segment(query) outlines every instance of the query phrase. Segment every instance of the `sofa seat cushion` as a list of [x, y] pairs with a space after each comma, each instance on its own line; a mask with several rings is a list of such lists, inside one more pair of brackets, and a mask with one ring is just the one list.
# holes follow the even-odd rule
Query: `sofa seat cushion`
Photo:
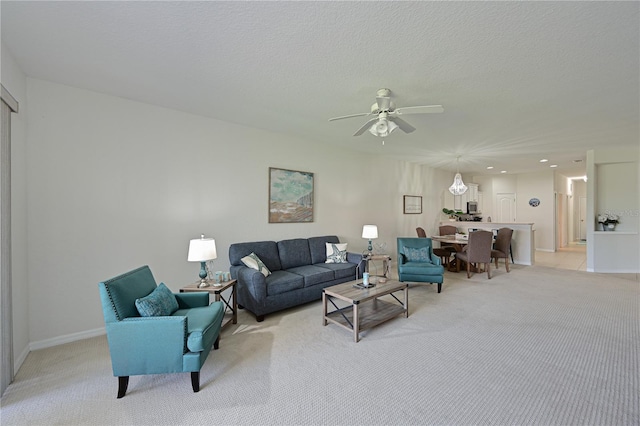
[[211, 340], [215, 336], [220, 327], [224, 313], [223, 303], [219, 302], [214, 302], [208, 306], [185, 309], [179, 309], [172, 316], [187, 316], [187, 347], [190, 352], [202, 352], [207, 345], [207, 340]]
[[288, 272], [291, 272], [300, 275], [304, 278], [304, 287], [308, 287], [333, 280], [334, 278], [334, 271], [329, 269], [317, 266], [311, 265], [306, 265], [288, 269]]
[[276, 295], [288, 292], [292, 290], [300, 289], [304, 287], [304, 279], [301, 275], [281, 270], [272, 272], [266, 279], [267, 295], [270, 296]]
[[356, 265], [352, 263], [321, 263], [323, 264], [315, 265], [323, 268], [332, 270], [334, 273], [334, 279], [341, 279], [343, 278], [352, 277], [355, 281]]
[[430, 262], [408, 262], [402, 265], [402, 274], [420, 275], [424, 275], [443, 274], [444, 270], [443, 266], [434, 264]]

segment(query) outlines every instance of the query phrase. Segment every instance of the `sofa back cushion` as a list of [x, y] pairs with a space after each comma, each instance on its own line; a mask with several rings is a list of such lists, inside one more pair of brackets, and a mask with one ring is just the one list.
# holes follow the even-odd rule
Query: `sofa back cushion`
[[283, 270], [295, 267], [307, 265], [311, 265], [311, 255], [310, 253], [308, 239], [300, 239], [292, 239], [279, 241], [277, 244], [281, 265]]
[[311, 264], [324, 263], [326, 260], [326, 243], [332, 243], [336, 244], [340, 242], [337, 236], [320, 236], [316, 237], [312, 237], [308, 239], [309, 248], [311, 256]]
[[262, 241], [258, 242], [248, 242], [231, 244], [229, 250], [229, 258], [231, 266], [245, 266], [241, 259], [253, 253], [260, 259], [271, 272], [283, 269], [281, 265], [276, 242], [272, 241]]

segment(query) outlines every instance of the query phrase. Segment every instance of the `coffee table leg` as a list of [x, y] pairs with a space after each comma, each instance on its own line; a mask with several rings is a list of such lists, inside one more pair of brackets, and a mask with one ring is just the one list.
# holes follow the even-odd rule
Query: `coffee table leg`
[[408, 305], [408, 286], [406, 286], [404, 290], [404, 301], [405, 317], [408, 318], [408, 312], [409, 314]]
[[359, 339], [359, 313], [358, 304], [356, 303], [354, 304], [353, 305], [353, 322], [354, 338], [354, 342], [358, 343]]
[[327, 297], [325, 293], [323, 292], [322, 291], [322, 295], [323, 315], [323, 326], [326, 326], [328, 323], [326, 319], [327, 315]]

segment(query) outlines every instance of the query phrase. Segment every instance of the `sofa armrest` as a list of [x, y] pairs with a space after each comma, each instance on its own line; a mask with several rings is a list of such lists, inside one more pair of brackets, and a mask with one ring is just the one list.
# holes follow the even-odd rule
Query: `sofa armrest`
[[180, 309], [185, 309], [197, 307], [203, 307], [209, 305], [209, 292], [194, 292], [178, 293], [174, 293]]
[[357, 265], [361, 263], [363, 260], [363, 256], [361, 253], [347, 252], [347, 262], [352, 263]]
[[183, 316], [162, 316], [158, 317], [131, 317], [117, 322], [107, 323], [106, 328], [114, 376], [124, 376], [144, 374], [151, 374], [170, 371], [182, 371], [183, 355], [186, 349], [187, 318]]
[[237, 277], [238, 285], [242, 290], [240, 291], [247, 291], [255, 301], [263, 301], [267, 296], [265, 276], [260, 272], [254, 269], [247, 267], [240, 267], [237, 271]]
[[440, 257], [435, 255], [432, 250], [431, 255], [431, 262], [436, 265], [441, 265], [441, 261], [442, 262]]

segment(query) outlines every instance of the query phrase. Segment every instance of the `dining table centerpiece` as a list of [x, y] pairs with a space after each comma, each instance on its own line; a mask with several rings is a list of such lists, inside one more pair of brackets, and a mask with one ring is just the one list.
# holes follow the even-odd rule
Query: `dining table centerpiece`
[[619, 223], [619, 216], [615, 214], [611, 213], [606, 213], [604, 214], [599, 214], [597, 218], [598, 221], [601, 225], [603, 231], [611, 231], [615, 230], [615, 226]]

